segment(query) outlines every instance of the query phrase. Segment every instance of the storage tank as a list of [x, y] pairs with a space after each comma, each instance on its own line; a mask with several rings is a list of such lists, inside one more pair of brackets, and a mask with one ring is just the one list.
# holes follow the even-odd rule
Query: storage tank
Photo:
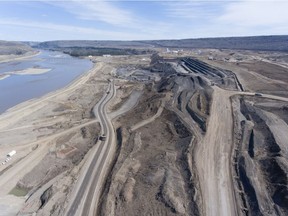
[[14, 150], [7, 154], [8, 157], [11, 157], [16, 154], [16, 151]]

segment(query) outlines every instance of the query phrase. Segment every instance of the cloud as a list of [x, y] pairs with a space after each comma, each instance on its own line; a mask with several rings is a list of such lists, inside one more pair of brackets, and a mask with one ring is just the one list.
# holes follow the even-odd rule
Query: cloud
[[243, 1], [231, 3], [227, 5], [223, 14], [223, 15], [218, 18], [218, 21], [231, 24], [242, 26], [253, 27], [263, 27], [267, 26], [272, 28], [278, 26], [278, 27], [282, 25], [287, 25], [288, 21], [288, 15], [287, 11], [288, 5], [288, 1], [257, 1], [245, 0]]
[[[138, 32], [138, 34], [142, 34], [141, 38], [153, 39], [154, 38], [158, 39], [162, 38], [166, 38], [171, 31], [173, 25], [168, 22], [161, 21], [157, 20], [149, 20], [149, 12], [147, 15], [148, 17], [142, 17], [138, 15], [135, 11], [127, 9], [127, 2], [120, 1], [123, 8], [119, 8], [119, 0], [110, 1], [98, 0], [86, 1], [74, 0], [70, 0], [68, 5], [67, 2], [52, 1], [47, 3], [64, 9], [68, 12], [75, 15], [79, 19], [84, 20], [105, 22], [107, 24], [106, 28], [112, 28], [117, 27], [123, 31]], [[97, 26], [97, 22], [93, 23]]]
[[169, 33], [171, 29], [170, 25], [161, 24], [154, 26], [148, 27], [142, 31], [128, 31], [127, 29], [123, 30], [122, 29], [118, 30], [105, 30], [92, 27], [84, 27], [72, 25], [60, 24], [50, 23], [52, 22], [35, 21], [20, 19], [4, 18], [0, 18], [1, 32], [7, 32], [10, 34], [5, 34], [8, 40], [31, 40], [35, 41], [56, 40], [123, 40], [135, 40], [158, 39], [164, 39], [169, 37]]
[[[94, 0], [90, 1], [70, 0], [69, 3], [54, 0], [46, 2], [47, 4], [51, 4], [55, 6], [60, 7], [72, 14], [76, 16], [77, 19], [92, 21], [100, 21], [106, 23], [109, 28], [117, 27], [123, 31], [132, 31], [136, 32], [141, 33], [149, 38], [153, 38], [153, 36], [157, 38], [163, 38], [171, 31], [172, 25], [166, 22], [155, 20], [150, 20], [145, 17], [141, 17], [134, 11], [127, 9], [120, 8], [118, 5], [119, 1], [116, 0], [112, 1]], [[99, 23], [95, 22], [94, 26]], [[128, 6], [124, 1], [124, 5]]]
[[[97, 40], [99, 39], [104, 40], [109, 40], [117, 38], [120, 40], [131, 40], [143, 36], [142, 34], [138, 34], [136, 33], [132, 34], [127, 32], [102, 30], [93, 28], [82, 27], [70, 25], [56, 24], [48, 22], [41, 22], [26, 20], [13, 19], [9, 19], [1, 18], [0, 20], [0, 24], [2, 27], [7, 26], [10, 28], [15, 27], [25, 29], [29, 32], [34, 33], [34, 35], [29, 35], [34, 37], [35, 36], [43, 34], [49, 32], [52, 34], [46, 36], [51, 38], [48, 40], [65, 39], [84, 39], [84, 38], [92, 40], [92, 39]], [[56, 38], [56, 34], [59, 38]], [[42, 39], [37, 39], [40, 40]]]
[[220, 2], [218, 1], [191, 1], [187, 0], [189, 1], [170, 2], [170, 1], [162, 3], [166, 8], [165, 10], [168, 17], [189, 19], [188, 20], [211, 19], [216, 16], [223, 5], [225, 1]]
[[49, 4], [60, 7], [80, 19], [87, 20], [99, 21], [114, 25], [120, 26], [124, 26], [131, 25], [135, 19], [130, 11], [118, 7], [110, 1], [94, 0], [87, 1], [73, 0], [69, 1], [43, 1]]
[[72, 32], [76, 32], [80, 31], [84, 33], [104, 33], [101, 31], [89, 28], [85, 28], [76, 26], [67, 25], [55, 24], [47, 22], [40, 22], [24, 20], [12, 19], [1, 19], [0, 22], [1, 25], [7, 25], [24, 27], [28, 27], [41, 29], [45, 29], [57, 31], [61, 30], [62, 31]]
[[195, 1], [191, 0], [189, 1], [181, 2], [167, 2], [161, 3], [166, 7], [165, 11], [167, 16], [180, 20], [185, 23], [186, 29], [191, 28], [195, 30], [190, 37], [238, 36], [253, 35], [259, 35], [288, 34], [288, 15], [287, 11], [288, 5], [288, 0], [279, 0], [275, 1], [267, 0], [244, 0], [232, 1], [228, 0], [220, 1], [216, 0], [212, 1], [199, 0]]
[[[43, 40], [68, 39], [83, 39], [106, 40], [104, 39], [125, 40], [158, 39], [173, 39], [203, 37], [230, 36], [261, 35], [284, 34], [288, 34], [288, 14], [286, 11], [288, 4], [288, 0], [279, 0], [275, 2], [268, 0], [238, 0], [234, 1], [228, 0], [197, 0], [175, 1], [165, 0], [154, 1], [150, 2], [145, 13], [140, 12], [141, 6], [143, 2], [138, 6], [135, 0], [130, 5], [129, 0], [122, 1], [120, 0], [90, 0], [86, 1], [74, 0], [67, 1], [53, 0], [34, 0], [43, 3], [37, 5], [44, 8], [48, 5], [58, 7], [57, 13], [57, 17], [63, 17], [63, 25], [61, 19], [55, 21], [52, 16], [46, 17], [45, 20], [51, 19], [51, 22], [41, 22], [36, 20], [25, 20], [25, 15], [19, 15], [19, 19], [0, 19], [0, 26], [5, 25], [6, 30], [9, 34], [9, 28], [19, 28], [27, 33], [24, 37], [28, 37], [30, 32], [31, 37], [35, 37], [42, 32]], [[149, 10], [155, 9], [152, 14]], [[83, 23], [85, 27], [81, 26]]]

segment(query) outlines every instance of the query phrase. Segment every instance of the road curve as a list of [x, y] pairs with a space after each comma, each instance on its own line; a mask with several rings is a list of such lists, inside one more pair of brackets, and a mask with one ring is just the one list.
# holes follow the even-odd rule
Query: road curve
[[84, 177], [81, 178], [82, 182], [78, 182], [81, 184], [77, 189], [77, 192], [68, 208], [66, 215], [68, 216], [81, 215], [94, 215], [99, 197], [101, 185], [102, 185], [106, 170], [109, 160], [109, 156], [111, 153], [111, 147], [115, 141], [115, 136], [114, 129], [110, 120], [107, 116], [106, 107], [109, 101], [115, 96], [116, 90], [113, 81], [109, 83], [107, 92], [96, 105], [93, 110], [96, 117], [99, 121], [101, 126], [101, 133], [106, 135], [107, 139], [103, 141], [97, 143], [96, 150], [92, 156], [93, 158], [86, 172]]

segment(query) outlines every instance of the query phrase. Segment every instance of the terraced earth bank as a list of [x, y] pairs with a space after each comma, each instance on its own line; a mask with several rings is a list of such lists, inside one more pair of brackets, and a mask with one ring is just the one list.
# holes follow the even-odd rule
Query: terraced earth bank
[[241, 97], [239, 102], [233, 101], [239, 105], [241, 110], [237, 112], [236, 117], [240, 124], [235, 124], [235, 128], [238, 133], [235, 141], [239, 149], [237, 151], [234, 158], [235, 162], [235, 173], [238, 177], [237, 183], [243, 200], [243, 206], [245, 210], [245, 214], [262, 215], [287, 215], [288, 211], [287, 168], [287, 119], [287, 103], [271, 100], [261, 100], [248, 97]]
[[[288, 205], [287, 175], [288, 167], [287, 161], [288, 157], [287, 134], [288, 130], [287, 95], [283, 96], [284, 101], [265, 98], [261, 93], [254, 95], [259, 85], [253, 89], [252, 81], [249, 76], [255, 75], [256, 71], [265, 77], [268, 69], [281, 67], [272, 64], [264, 63], [270, 66], [266, 68], [257, 68], [260, 63], [251, 68], [245, 75], [240, 64], [234, 64], [235, 72], [231, 67], [218, 62], [210, 62], [204, 59], [192, 57], [165, 58], [165, 56], [153, 55], [151, 59], [150, 67], [143, 69], [159, 75], [161, 80], [154, 82], [147, 82], [144, 86], [143, 93], [136, 107], [131, 111], [118, 119], [115, 123], [118, 141], [117, 153], [106, 182], [98, 208], [98, 215], [287, 215]], [[273, 77], [270, 72], [266, 84], [267, 90], [277, 82], [278, 77], [273, 81]], [[288, 74], [288, 70], [282, 67], [282, 73]]]
[[[157, 50], [152, 54], [115, 56], [95, 56], [89, 57], [95, 64], [91, 71], [63, 91], [42, 99], [27, 107], [23, 105], [14, 111], [20, 113], [22, 106], [27, 110], [24, 116], [10, 119], [8, 114], [2, 118], [0, 141], [9, 147], [17, 150], [17, 154], [7, 166], [2, 165], [0, 184], [0, 191], [4, 198], [0, 200], [1, 207], [6, 207], [15, 201], [19, 209], [7, 209], [20, 215], [64, 215], [76, 195], [75, 188], [83, 183], [82, 179], [93, 158], [93, 150], [97, 149], [103, 134], [99, 120], [92, 111], [102, 97], [111, 93], [107, 88], [112, 81], [115, 86], [115, 95], [107, 105], [107, 119], [112, 122], [115, 133], [115, 141], [111, 146], [111, 157], [99, 189], [99, 201], [89, 202], [95, 215], [123, 216], [132, 215], [195, 215], [220, 216], [288, 215], [288, 94], [288, 59], [286, 54], [248, 51], [210, 50], [204, 49], [200, 52], [182, 51], [176, 54]], [[32, 164], [33, 160], [33, 167], [29, 170], [24, 170], [25, 164]], [[20, 132], [16, 136], [12, 136], [16, 130]]]

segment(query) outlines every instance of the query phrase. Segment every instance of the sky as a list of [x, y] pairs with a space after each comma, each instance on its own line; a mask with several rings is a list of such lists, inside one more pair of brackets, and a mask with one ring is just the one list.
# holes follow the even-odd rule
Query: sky
[[288, 0], [209, 0], [211, 1], [203, 0], [158, 0], [154, 1], [150, 0], [109, 0], [68, 0], [64, 1], [52, 0], [32, 0], [28, 1], [18, 0], [10, 0], [6, 1], [0, 0], [0, 40], [21, 41], [77, 40], [141, 40], [174, 39], [213, 37], [242, 36], [273, 35], [288, 35]]

